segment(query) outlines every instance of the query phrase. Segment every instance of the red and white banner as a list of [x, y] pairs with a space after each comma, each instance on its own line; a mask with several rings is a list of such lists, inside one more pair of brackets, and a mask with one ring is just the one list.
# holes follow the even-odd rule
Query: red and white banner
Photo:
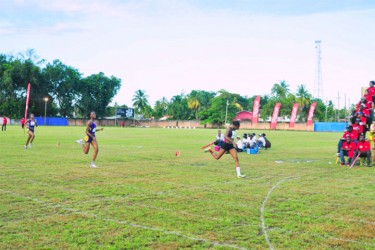
[[316, 102], [312, 103], [312, 104], [309, 111], [307, 121], [306, 126], [311, 126], [313, 123], [314, 114], [316, 106]]
[[25, 113], [25, 117], [24, 115], [25, 120], [27, 119], [28, 115], [28, 110], [30, 95], [31, 84], [29, 83], [27, 88], [26, 97], [26, 102]]
[[256, 96], [255, 101], [254, 99], [253, 109], [253, 113], [252, 122], [253, 124], [257, 124], [258, 123], [260, 107], [260, 96]]
[[293, 128], [297, 119], [297, 117], [299, 105], [298, 103], [295, 103], [292, 109], [291, 115], [290, 117], [290, 121], [289, 128]]
[[278, 120], [279, 113], [280, 111], [281, 103], [276, 103], [275, 107], [274, 108], [271, 120], [270, 129], [276, 129], [277, 124]]

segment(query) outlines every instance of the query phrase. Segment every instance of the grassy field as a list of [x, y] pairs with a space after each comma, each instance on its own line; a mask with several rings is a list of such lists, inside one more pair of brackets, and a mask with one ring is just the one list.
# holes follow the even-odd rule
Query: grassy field
[[[36, 129], [36, 138], [32, 149], [24, 150], [25, 136], [20, 128], [9, 126], [7, 132], [0, 133], [0, 249], [206, 249], [371, 249], [375, 249], [375, 167], [370, 168], [359, 166], [351, 169], [334, 164], [337, 141], [341, 134], [331, 133], [284, 132], [280, 131], [265, 132], [272, 143], [272, 148], [257, 155], [240, 154], [241, 171], [248, 176], [244, 179], [236, 179], [233, 160], [227, 154], [219, 161], [213, 160], [210, 155], [198, 149], [215, 138], [216, 130], [185, 130], [122, 128], [107, 128], [97, 134], [100, 148], [97, 164], [100, 168], [89, 169], [92, 152], [85, 156], [75, 140], [83, 137], [84, 127], [40, 127]], [[176, 151], [182, 152], [180, 157], [175, 156]], [[251, 131], [239, 130], [240, 134]]]

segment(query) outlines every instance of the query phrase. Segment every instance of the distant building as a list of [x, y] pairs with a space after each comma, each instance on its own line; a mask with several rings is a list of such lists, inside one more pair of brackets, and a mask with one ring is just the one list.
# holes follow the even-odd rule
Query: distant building
[[236, 120], [242, 121], [245, 120], [252, 120], [253, 116], [252, 112], [246, 111], [241, 111], [237, 113], [235, 119]]

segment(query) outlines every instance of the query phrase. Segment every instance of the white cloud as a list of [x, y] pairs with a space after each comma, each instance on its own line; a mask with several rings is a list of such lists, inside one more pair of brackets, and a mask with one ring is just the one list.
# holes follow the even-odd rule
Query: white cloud
[[[86, 75], [101, 71], [109, 75], [114, 75], [123, 78], [123, 86], [119, 95], [114, 99], [119, 103], [130, 104], [133, 93], [138, 89], [145, 89], [149, 95], [152, 103], [163, 96], [171, 97], [183, 90], [188, 92], [193, 89], [219, 90], [223, 88], [244, 95], [267, 94], [275, 82], [286, 79], [294, 91], [300, 83], [304, 83], [312, 93], [315, 76], [315, 56], [314, 41], [318, 39], [322, 40], [322, 58], [324, 91], [329, 99], [335, 99], [338, 91], [354, 95], [350, 100], [355, 101], [359, 96], [359, 86], [366, 85], [373, 76], [374, 64], [371, 59], [375, 56], [374, 34], [371, 32], [374, 21], [374, 10], [338, 12], [300, 16], [285, 16], [252, 14], [249, 12], [200, 9], [183, 1], [79, 1], [53, 1], [48, 6], [44, 0], [34, 0], [36, 6], [47, 13], [65, 13], [57, 20], [53, 20], [42, 25], [36, 24], [21, 32], [3, 37], [0, 42], [1, 51], [22, 51], [26, 48], [34, 48], [41, 57], [50, 60], [58, 58], [64, 62], [77, 68]], [[10, 30], [9, 23], [0, 25], [0, 30]]]

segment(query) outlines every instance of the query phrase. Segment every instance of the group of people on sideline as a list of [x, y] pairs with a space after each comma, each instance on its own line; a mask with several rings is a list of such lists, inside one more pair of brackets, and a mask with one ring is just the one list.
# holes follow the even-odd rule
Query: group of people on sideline
[[[267, 138], [265, 133], [259, 134], [258, 138], [255, 133], [244, 133], [242, 139], [240, 136], [236, 136], [236, 138], [235, 147], [237, 152], [244, 152], [248, 149], [267, 149], [271, 148], [271, 143]], [[221, 130], [218, 130], [218, 134], [217, 134], [215, 143], [214, 144], [219, 147], [221, 147], [224, 142], [224, 135]]]
[[[2, 131], [6, 131], [7, 126], [10, 120], [9, 119], [9, 118], [4, 115], [3, 114], [2, 123]], [[25, 123], [26, 123], [26, 119], [24, 118], [23, 117], [20, 121], [22, 129], [24, 129]]]
[[[338, 145], [338, 149], [337, 156], [340, 157], [341, 165], [347, 165], [349, 166], [353, 164], [353, 159], [360, 157], [366, 158], [366, 166], [371, 168], [371, 144], [370, 142], [374, 140], [375, 130], [375, 122], [373, 122], [374, 115], [375, 91], [375, 81], [370, 81], [369, 86], [366, 90], [365, 93], [361, 98], [359, 102], [356, 106], [356, 109], [352, 111], [352, 115], [350, 119], [351, 123], [347, 128], [342, 137], [339, 141]], [[367, 134], [369, 134], [369, 140], [365, 139]], [[348, 159], [345, 162], [345, 157]]]

